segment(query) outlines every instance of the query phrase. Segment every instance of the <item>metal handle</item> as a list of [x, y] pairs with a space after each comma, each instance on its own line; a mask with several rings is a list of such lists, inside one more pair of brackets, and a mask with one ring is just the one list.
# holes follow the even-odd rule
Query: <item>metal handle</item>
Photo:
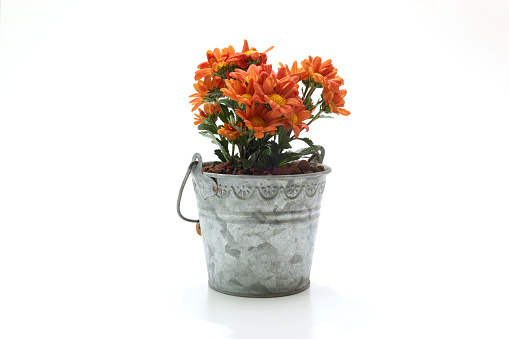
[[319, 150], [318, 148], [319, 153], [319, 157], [317, 154], [314, 154], [307, 160], [311, 163], [317, 163], [322, 164], [325, 155], [325, 151], [324, 147], [320, 146]]
[[198, 165], [198, 161], [192, 161], [189, 166], [186, 174], [183, 180], [179, 193], [177, 201], [177, 212], [180, 218], [181, 218], [186, 221], [191, 222], [198, 223], [199, 221], [200, 220], [191, 219], [184, 217], [181, 213], [180, 208], [180, 204], [183, 191], [188, 178], [194, 166]]

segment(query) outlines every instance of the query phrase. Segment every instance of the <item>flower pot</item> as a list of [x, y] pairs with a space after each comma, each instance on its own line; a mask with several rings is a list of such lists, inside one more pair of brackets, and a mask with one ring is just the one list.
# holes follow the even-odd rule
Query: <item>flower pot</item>
[[190, 166], [198, 207], [199, 221], [205, 252], [210, 287], [219, 292], [236, 296], [253, 297], [273, 297], [290, 295], [304, 291], [310, 286], [310, 273], [321, 202], [327, 175], [332, 170], [325, 165], [325, 171], [310, 174], [261, 176], [202, 173], [202, 159], [198, 153], [193, 156], [194, 165]]

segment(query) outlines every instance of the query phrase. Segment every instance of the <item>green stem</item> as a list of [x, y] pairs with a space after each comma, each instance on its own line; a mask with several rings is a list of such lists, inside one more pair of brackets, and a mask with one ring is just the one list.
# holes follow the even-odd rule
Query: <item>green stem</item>
[[[250, 156], [256, 152], [264, 146], [265, 146], [272, 136], [269, 134], [267, 134], [262, 140], [261, 144], [253, 149], [249, 154], [249, 156]], [[251, 141], [252, 139], [248, 140]], [[249, 143], [248, 144], [249, 146]]]
[[306, 83], [306, 85], [305, 89], [303, 93], [303, 98], [302, 96], [303, 100], [303, 102], [305, 98], [309, 88], [309, 87]]
[[317, 120], [320, 115], [323, 111], [319, 111], [319, 113], [314, 116], [312, 120], [308, 123], [307, 122], [308, 127], [313, 121]]
[[308, 94], [307, 92], [307, 98], [306, 96], [305, 101], [306, 99], [311, 97], [311, 96], [315, 90], [316, 88], [313, 86], [311, 86], [311, 90], [310, 90]]

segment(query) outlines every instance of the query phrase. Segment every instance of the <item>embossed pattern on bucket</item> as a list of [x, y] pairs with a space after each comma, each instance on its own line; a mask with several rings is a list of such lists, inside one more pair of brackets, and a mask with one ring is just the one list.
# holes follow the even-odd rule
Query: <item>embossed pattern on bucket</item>
[[202, 167], [201, 157], [197, 154], [198, 163], [192, 170], [193, 184], [197, 197], [199, 218], [206, 258], [210, 287], [220, 292], [239, 296], [260, 297], [284, 296], [300, 292], [308, 288], [314, 246], [326, 176], [332, 170], [325, 166], [325, 171], [311, 174], [278, 176], [227, 175], [223, 174], [201, 173]]

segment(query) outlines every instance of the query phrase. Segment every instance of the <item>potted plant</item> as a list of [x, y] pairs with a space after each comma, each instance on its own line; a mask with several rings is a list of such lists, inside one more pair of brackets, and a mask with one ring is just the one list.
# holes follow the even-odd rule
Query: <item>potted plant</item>
[[[339, 88], [344, 84], [330, 60], [322, 61], [320, 57], [310, 57], [301, 61], [300, 68], [296, 60], [291, 66], [280, 64], [277, 70], [267, 63], [267, 53], [272, 47], [260, 53], [245, 41], [242, 51], [237, 53], [232, 46], [207, 52], [207, 60], [199, 65], [195, 75], [195, 94], [191, 95], [196, 124], [201, 134], [210, 139], [218, 148], [214, 151], [219, 161], [203, 163], [200, 154], [194, 155], [181, 188], [177, 204], [177, 212], [184, 220], [197, 222], [197, 231], [203, 237], [210, 287], [219, 292], [240, 296], [259, 297], [283, 296], [301, 292], [309, 287], [309, 277], [322, 195], [325, 185], [325, 177], [332, 169], [322, 164], [325, 149], [302, 135], [315, 120], [351, 114], [343, 108], [346, 90]], [[179, 207], [182, 190], [191, 172], [198, 203], [199, 222], [182, 216]], [[293, 151], [291, 144], [298, 141], [306, 147]]]

